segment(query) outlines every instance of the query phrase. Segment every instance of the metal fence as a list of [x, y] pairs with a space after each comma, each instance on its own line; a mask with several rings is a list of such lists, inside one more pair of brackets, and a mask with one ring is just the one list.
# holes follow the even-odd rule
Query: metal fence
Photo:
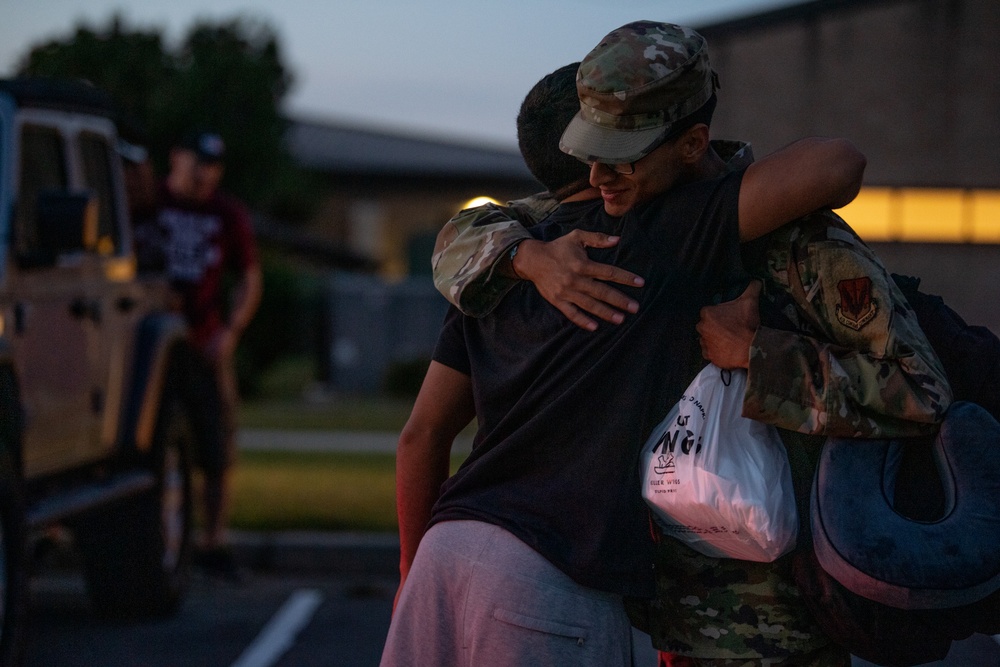
[[326, 378], [330, 389], [347, 392], [374, 393], [384, 391], [387, 375], [395, 365], [427, 361], [431, 357], [448, 305], [445, 299], [435, 289], [430, 277], [411, 277], [399, 282], [388, 282], [375, 276], [344, 273], [335, 273], [328, 279], [324, 336], [327, 368]]

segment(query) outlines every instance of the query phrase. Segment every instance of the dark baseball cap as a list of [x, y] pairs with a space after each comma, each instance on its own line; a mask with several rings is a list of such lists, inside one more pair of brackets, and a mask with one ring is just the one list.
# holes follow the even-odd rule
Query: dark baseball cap
[[225, 156], [225, 144], [222, 138], [218, 133], [209, 131], [200, 131], [187, 134], [178, 147], [195, 152], [199, 160], [205, 162], [221, 162]]

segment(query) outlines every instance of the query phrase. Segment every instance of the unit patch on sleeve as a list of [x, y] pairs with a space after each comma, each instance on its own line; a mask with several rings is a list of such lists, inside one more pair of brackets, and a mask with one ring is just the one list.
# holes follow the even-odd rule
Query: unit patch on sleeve
[[839, 281], [838, 286], [840, 301], [836, 308], [836, 314], [839, 321], [846, 326], [856, 331], [861, 329], [875, 317], [877, 311], [876, 304], [872, 297], [872, 281], [868, 276]]

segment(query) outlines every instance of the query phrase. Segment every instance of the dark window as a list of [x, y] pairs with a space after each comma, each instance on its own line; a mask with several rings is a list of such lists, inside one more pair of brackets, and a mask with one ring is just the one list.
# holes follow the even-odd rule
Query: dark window
[[112, 254], [118, 249], [120, 240], [114, 192], [114, 181], [112, 173], [112, 148], [104, 136], [89, 132], [85, 132], [80, 135], [79, 143], [83, 164], [85, 187], [98, 197], [98, 223], [97, 250], [102, 254]]
[[15, 246], [19, 254], [28, 254], [37, 249], [38, 239], [37, 219], [38, 197], [40, 193], [47, 191], [65, 191], [68, 185], [64, 144], [60, 133], [54, 129], [39, 126], [25, 125], [21, 132], [20, 180], [14, 230], [15, 236]]

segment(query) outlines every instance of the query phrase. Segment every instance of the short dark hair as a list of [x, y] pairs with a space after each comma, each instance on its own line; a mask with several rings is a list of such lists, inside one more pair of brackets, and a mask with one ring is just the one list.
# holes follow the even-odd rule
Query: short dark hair
[[665, 141], [671, 140], [679, 136], [684, 132], [697, 124], [702, 123], [710, 127], [714, 112], [717, 105], [717, 96], [714, 92], [709, 99], [699, 108], [687, 116], [680, 119], [673, 124], [665, 137]]
[[[576, 88], [576, 73], [579, 66], [578, 62], [566, 65], [543, 77], [529, 92], [522, 103], [517, 118], [517, 131], [519, 148], [527, 166], [536, 179], [549, 191], [558, 195], [567, 196], [586, 187], [589, 176], [589, 166], [559, 150], [559, 139], [572, 118], [581, 110]], [[571, 188], [579, 183], [579, 188]]]

